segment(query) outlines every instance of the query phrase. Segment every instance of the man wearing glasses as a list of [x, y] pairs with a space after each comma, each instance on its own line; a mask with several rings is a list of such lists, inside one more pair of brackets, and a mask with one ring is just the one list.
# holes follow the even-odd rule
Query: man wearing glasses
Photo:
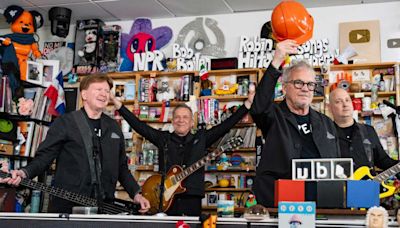
[[[291, 179], [291, 159], [308, 158], [329, 158], [340, 157], [338, 141], [336, 135], [336, 130], [333, 122], [326, 116], [310, 108], [313, 97], [313, 93], [317, 85], [313, 68], [303, 61], [293, 63], [288, 67], [283, 70], [283, 75], [279, 69], [287, 54], [296, 54], [298, 45], [294, 40], [286, 40], [277, 44], [273, 60], [264, 75], [257, 88], [255, 97], [250, 112], [255, 122], [262, 132], [265, 139], [265, 143], [257, 169], [255, 183], [253, 188], [257, 201], [267, 207], [274, 207], [274, 191], [275, 181], [279, 179]], [[278, 79], [282, 75], [283, 83], [283, 91], [285, 95], [285, 99], [279, 104], [274, 102], [274, 89]]]

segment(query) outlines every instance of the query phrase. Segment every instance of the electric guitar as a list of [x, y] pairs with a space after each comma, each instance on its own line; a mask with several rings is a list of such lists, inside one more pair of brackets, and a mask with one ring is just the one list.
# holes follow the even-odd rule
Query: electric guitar
[[[179, 165], [175, 165], [170, 168], [165, 177], [164, 186], [164, 191], [162, 197], [162, 212], [166, 212], [170, 207], [176, 194], [180, 194], [185, 192], [186, 188], [182, 187], [182, 182], [189, 176], [196, 171], [202, 167], [209, 161], [221, 155], [225, 151], [230, 150], [239, 146], [243, 143], [243, 139], [239, 136], [234, 138], [229, 139], [228, 142], [223, 145], [218, 149], [208, 154], [204, 157], [193, 164], [184, 170]], [[149, 200], [151, 207], [149, 211], [150, 215], [159, 212], [160, 202], [160, 188], [161, 184], [162, 176], [161, 174], [156, 174], [149, 177], [145, 182], [142, 187], [142, 194], [145, 198]]]
[[[72, 192], [59, 188], [51, 186], [39, 182], [33, 181], [27, 178], [22, 178], [20, 185], [36, 190], [38, 190], [68, 201], [70, 201], [83, 206], [94, 207], [98, 207], [98, 203], [96, 199], [91, 198], [87, 196]], [[103, 214], [137, 214], [138, 210], [137, 205], [130, 204], [130, 202], [117, 199], [115, 203], [112, 204], [103, 202], [101, 210]], [[6, 178], [11, 176], [11, 174], [0, 171], [0, 178]]]
[[381, 193], [380, 193], [379, 197], [382, 198], [388, 197], [394, 194], [396, 187], [392, 186], [389, 186], [383, 182], [386, 180], [390, 177], [400, 172], [400, 163], [398, 163], [374, 177], [375, 176], [372, 176], [370, 172], [370, 168], [366, 166], [363, 166], [359, 168], [355, 171], [353, 175], [353, 179], [356, 180], [370, 179], [377, 182], [381, 183], [385, 190]]

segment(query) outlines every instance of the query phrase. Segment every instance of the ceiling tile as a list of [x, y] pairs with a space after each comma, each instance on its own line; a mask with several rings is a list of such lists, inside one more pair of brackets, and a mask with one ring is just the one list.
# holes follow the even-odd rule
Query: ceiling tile
[[17, 5], [23, 7], [23, 8], [28, 6], [32, 6], [34, 5], [29, 2], [24, 0], [1, 0], [0, 3], [0, 8], [4, 10], [6, 8], [11, 5]]
[[37, 6], [45, 6], [52, 5], [50, 6], [59, 5], [67, 5], [73, 3], [90, 3], [90, 0], [27, 0]]
[[153, 0], [145, 0], [147, 1], [137, 0], [134, 1], [130, 0], [122, 0], [118, 1], [102, 1], [96, 2], [99, 6], [103, 8], [109, 12], [113, 15], [121, 20], [132, 20], [138, 17], [144, 17], [159, 18], [174, 17], [169, 12], [160, 5], [157, 1]]
[[[74, 4], [64, 5], [62, 6], [72, 10], [71, 21], [72, 24], [75, 24], [76, 20], [91, 19], [101, 19], [104, 21], [110, 20], [109, 21], [118, 20], [100, 7], [95, 4], [91, 3], [84, 3], [80, 4]], [[45, 10], [45, 12], [48, 12], [52, 6], [48, 6], [46, 7], [41, 7], [41, 9]], [[46, 13], [45, 21], [50, 21], [49, 20], [49, 19]]]
[[237, 0], [225, 0], [228, 4], [233, 10], [235, 12], [244, 12], [253, 11], [272, 10], [278, 3], [279, 5], [280, 0], [271, 0], [265, 1], [267, 0], [253, 0], [249, 1]]
[[[178, 17], [185, 16], [213, 15], [218, 14], [227, 14], [232, 13], [230, 9], [226, 5], [223, 0], [201, 0], [203, 1], [195, 0], [184, 0], [186, 1], [178, 0], [157, 0], [163, 5], [167, 8], [175, 15]], [[248, 2], [250, 1], [245, 1]]]

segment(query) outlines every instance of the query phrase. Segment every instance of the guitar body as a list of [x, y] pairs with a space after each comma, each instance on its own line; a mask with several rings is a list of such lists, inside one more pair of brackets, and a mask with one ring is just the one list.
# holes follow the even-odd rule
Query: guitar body
[[[359, 168], [354, 172], [353, 177], [354, 180], [363, 180], [374, 179], [374, 176], [371, 175], [369, 167], [365, 166], [363, 166]], [[381, 192], [379, 196], [381, 198], [385, 198], [390, 196], [393, 195], [396, 189], [397, 188], [393, 186], [389, 186], [382, 181], [383, 182], [379, 182], [386, 191]]]
[[[145, 198], [149, 200], [150, 204], [150, 208], [149, 213], [154, 214], [160, 212], [166, 212], [170, 207], [173, 201], [176, 194], [180, 194], [186, 191], [186, 188], [182, 187], [181, 183], [190, 175], [204, 166], [210, 160], [214, 159], [228, 149], [231, 149], [239, 146], [243, 144], [243, 139], [239, 136], [230, 139], [223, 145], [219, 149], [207, 154], [207, 155], [191, 165], [184, 170], [180, 166], [176, 165], [172, 166], [167, 173], [164, 182], [164, 191], [162, 197], [162, 205], [160, 202], [160, 189], [162, 177], [160, 174], [153, 175], [148, 178], [145, 182], [142, 187], [142, 194]], [[162, 206], [160, 209], [160, 205]]]
[[[164, 191], [162, 203], [162, 212], [166, 212], [170, 207], [173, 201], [175, 195], [185, 192], [187, 189], [181, 186], [182, 181], [175, 181], [175, 176], [183, 171], [181, 167], [177, 165], [171, 167], [166, 176], [164, 183]], [[142, 187], [142, 194], [145, 198], [149, 200], [151, 207], [149, 211], [150, 214], [154, 214], [159, 212], [159, 206], [160, 202], [159, 197], [160, 192], [161, 180], [162, 176], [160, 174], [156, 174], [149, 177], [145, 182]]]

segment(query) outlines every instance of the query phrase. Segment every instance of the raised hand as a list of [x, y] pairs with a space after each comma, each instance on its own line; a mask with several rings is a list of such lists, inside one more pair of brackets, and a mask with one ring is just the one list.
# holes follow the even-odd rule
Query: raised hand
[[121, 107], [122, 105], [122, 103], [118, 98], [117, 99], [113, 93], [110, 93], [110, 101], [113, 102], [114, 106], [116, 109], [117, 110], [119, 110]]
[[281, 64], [285, 59], [288, 54], [297, 54], [298, 52], [297, 48], [299, 45], [293, 40], [284, 40], [284, 41], [277, 43], [275, 53], [272, 61], [271, 64], [277, 69], [279, 68]]

